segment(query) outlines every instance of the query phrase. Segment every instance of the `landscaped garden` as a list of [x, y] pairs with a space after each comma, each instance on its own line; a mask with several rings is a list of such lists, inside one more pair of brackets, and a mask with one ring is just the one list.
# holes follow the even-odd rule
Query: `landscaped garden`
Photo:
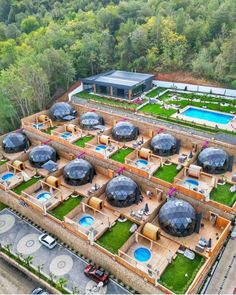
[[176, 169], [177, 167], [177, 165], [176, 164], [172, 164], [170, 165], [164, 165], [157, 170], [153, 175], [155, 177], [170, 183], [173, 183], [175, 176], [181, 171]]
[[219, 183], [216, 188], [214, 188], [210, 194], [210, 199], [216, 202], [232, 207], [236, 200], [236, 192], [231, 192], [230, 189], [232, 186], [231, 184], [227, 183], [223, 185], [219, 185]]
[[64, 221], [63, 220], [64, 216], [65, 216], [81, 203], [81, 202], [83, 198], [82, 196], [79, 196], [75, 197], [71, 197], [63, 202], [53, 209], [54, 210], [49, 211], [49, 213], [60, 220]]
[[94, 136], [90, 135], [86, 136], [85, 136], [79, 139], [73, 143], [74, 145], [84, 148], [86, 143], [92, 140]]
[[101, 103], [102, 103], [118, 107], [127, 108], [133, 110], [137, 108], [138, 106], [139, 105], [131, 102], [130, 103], [124, 100], [120, 100], [107, 97], [105, 97], [88, 93], [87, 91], [83, 91], [83, 92], [78, 93], [74, 96], [76, 96], [79, 98], [96, 101], [96, 102]]
[[29, 180], [25, 182], [23, 182], [19, 185], [13, 189], [11, 190], [14, 192], [19, 195], [26, 189], [36, 183], [42, 178], [39, 177], [34, 177]]
[[106, 231], [97, 241], [97, 245], [98, 244], [114, 254], [118, 254], [118, 251], [129, 238], [132, 234], [131, 232], [130, 234], [130, 229], [133, 223], [128, 220], [124, 222], [116, 222], [116, 223], [111, 229]]
[[111, 159], [118, 162], [123, 163], [125, 163], [125, 159], [127, 155], [128, 156], [131, 152], [135, 151], [131, 148], [122, 148], [120, 149], [115, 153], [111, 156]]
[[195, 257], [193, 261], [187, 258], [182, 254], [178, 253], [176, 258], [172, 262], [172, 263], [168, 265], [164, 272], [161, 276], [159, 281], [162, 285], [166, 287], [172, 291], [177, 294], [184, 294], [187, 290], [199, 270], [203, 264], [204, 262], [204, 258], [198, 254], [195, 253]]

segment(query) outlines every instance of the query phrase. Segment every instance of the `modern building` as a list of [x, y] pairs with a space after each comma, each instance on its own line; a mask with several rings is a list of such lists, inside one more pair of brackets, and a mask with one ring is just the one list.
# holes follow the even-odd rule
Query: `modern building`
[[155, 75], [132, 72], [115, 70], [89, 77], [81, 80], [83, 84], [83, 90], [89, 89], [98, 94], [111, 96], [120, 98], [129, 99], [129, 100], [139, 96], [144, 92], [152, 88], [152, 82]]

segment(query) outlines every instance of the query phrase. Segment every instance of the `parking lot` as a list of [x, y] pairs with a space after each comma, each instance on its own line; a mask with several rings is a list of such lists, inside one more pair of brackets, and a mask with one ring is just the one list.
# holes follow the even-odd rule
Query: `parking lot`
[[[79, 289], [79, 293], [85, 293], [86, 287], [89, 285], [90, 279], [85, 276], [83, 272], [87, 263], [75, 254], [59, 244], [54, 249], [50, 250], [41, 244], [38, 240], [38, 238], [42, 232], [16, 215], [8, 209], [5, 209], [0, 212], [0, 243], [5, 246], [11, 244], [11, 251], [15, 253], [22, 253], [24, 257], [30, 256], [34, 257], [32, 263], [35, 267], [42, 266], [42, 272], [47, 275], [53, 274], [57, 281], [61, 276], [67, 280], [67, 287], [70, 291], [75, 286]], [[125, 294], [129, 293], [128, 291], [114, 281], [110, 280], [107, 287], [107, 294]]]

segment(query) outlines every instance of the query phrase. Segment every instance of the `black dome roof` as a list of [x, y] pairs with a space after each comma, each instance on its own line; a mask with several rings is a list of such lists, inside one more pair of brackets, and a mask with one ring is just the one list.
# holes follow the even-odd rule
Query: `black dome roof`
[[222, 149], [218, 148], [210, 147], [201, 151], [198, 157], [197, 164], [202, 167], [205, 172], [213, 174], [223, 173], [227, 171], [229, 163], [229, 157], [227, 153]]
[[82, 159], [77, 159], [68, 163], [65, 167], [63, 173], [64, 178], [67, 184], [74, 186], [84, 185], [85, 184], [91, 182], [95, 174], [95, 170], [93, 166], [87, 161]]
[[53, 121], [69, 121], [75, 119], [76, 115], [77, 115], [77, 111], [73, 109], [73, 108], [70, 104], [63, 102], [57, 102], [59, 103], [55, 103], [50, 109], [49, 111], [49, 115]]
[[6, 135], [3, 140], [2, 145], [3, 148], [6, 153], [15, 153], [23, 151], [29, 148], [29, 141], [26, 135], [23, 134], [18, 132], [13, 132]]
[[119, 122], [113, 127], [112, 132], [112, 137], [117, 141], [129, 141], [136, 140], [138, 136], [139, 132], [138, 128], [133, 125], [132, 123], [128, 122]]
[[175, 137], [170, 134], [166, 134], [162, 133], [153, 137], [151, 141], [151, 148], [155, 154], [159, 155], [160, 156], [169, 156], [175, 154], [177, 151], [177, 141]]
[[29, 154], [29, 160], [32, 166], [36, 168], [40, 168], [46, 163], [50, 160], [56, 162], [58, 158], [56, 150], [52, 147], [48, 145], [41, 145], [33, 148]]
[[161, 228], [166, 232], [174, 236], [182, 237], [190, 235], [194, 232], [195, 227], [196, 223], [196, 212], [192, 205], [185, 201], [177, 199], [167, 201], [161, 208], [158, 217]]
[[104, 121], [103, 117], [99, 115], [94, 112], [88, 112], [81, 115], [80, 120], [80, 126], [84, 129], [88, 129], [86, 130], [93, 129], [94, 126], [100, 125], [104, 125]]
[[114, 178], [108, 183], [106, 188], [105, 193], [107, 200], [112, 206], [119, 207], [126, 207], [130, 206], [134, 204], [138, 204], [141, 198], [141, 194], [140, 190], [138, 186], [131, 178], [124, 176], [121, 175]]

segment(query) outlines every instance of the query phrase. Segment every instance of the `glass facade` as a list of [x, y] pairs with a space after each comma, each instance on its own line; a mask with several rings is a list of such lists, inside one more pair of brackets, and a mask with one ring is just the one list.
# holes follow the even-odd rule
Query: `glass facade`
[[177, 141], [175, 137], [170, 134], [166, 134], [162, 133], [157, 135], [152, 138], [151, 143], [150, 145], [153, 152], [154, 153], [160, 156], [169, 156], [175, 154], [177, 151]]
[[28, 138], [24, 134], [16, 132], [12, 132], [5, 136], [2, 143], [3, 150], [7, 153], [15, 153], [23, 151], [28, 149], [30, 144]]
[[138, 204], [142, 197], [141, 192], [138, 186], [131, 178], [124, 176], [120, 175], [112, 179], [107, 185], [105, 192], [106, 198], [110, 205], [114, 206], [115, 207], [126, 207], [130, 206], [134, 204]]
[[96, 173], [94, 168], [88, 161], [81, 159], [77, 159], [72, 161], [66, 165], [63, 172], [63, 176], [64, 178], [66, 183], [73, 186], [78, 186], [83, 185], [89, 183], [91, 183], [93, 178]]
[[158, 217], [159, 223], [162, 229], [167, 233], [171, 235], [179, 237], [183, 237], [191, 235], [195, 231], [196, 221], [197, 217], [195, 209], [187, 202], [182, 200], [176, 199], [171, 199], [166, 202], [161, 208], [159, 212]]
[[81, 114], [80, 121], [80, 125], [82, 129], [89, 130], [93, 129], [95, 126], [100, 125], [104, 125], [104, 121], [103, 117], [93, 112], [88, 112], [82, 115]]
[[75, 119], [77, 112], [70, 104], [63, 102], [59, 102], [57, 103], [56, 103], [50, 108], [49, 113], [50, 118], [55, 121], [69, 121]]
[[32, 166], [36, 168], [42, 168], [42, 166], [50, 160], [56, 162], [58, 158], [57, 152], [56, 151], [53, 147], [46, 145], [41, 145], [33, 148], [29, 154], [29, 160]]
[[137, 127], [136, 127], [132, 124], [128, 122], [119, 122], [113, 127], [112, 132], [112, 138], [117, 141], [122, 142], [126, 142], [134, 140], [136, 140], [139, 134], [139, 131]]
[[203, 168], [204, 172], [206, 172], [212, 174], [219, 174], [224, 173], [227, 171], [229, 163], [229, 156], [223, 149], [210, 147], [201, 151], [198, 157], [197, 164]]

